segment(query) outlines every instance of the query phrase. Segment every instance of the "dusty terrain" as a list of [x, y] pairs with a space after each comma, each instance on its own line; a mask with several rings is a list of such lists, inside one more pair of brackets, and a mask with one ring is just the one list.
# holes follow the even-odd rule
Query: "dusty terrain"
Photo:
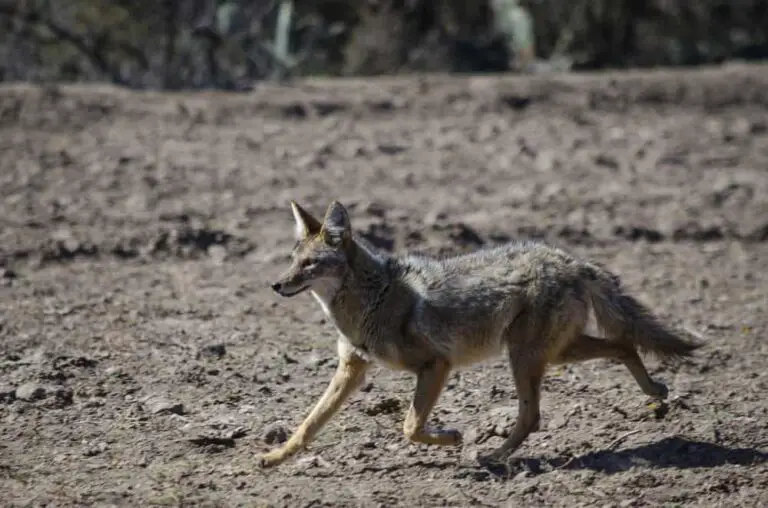
[[[399, 78], [261, 87], [247, 95], [137, 93], [97, 86], [51, 88], [9, 84], [0, 90], [0, 485], [5, 506], [588, 506], [768, 506], [768, 308], [768, 67], [734, 67], [714, 70], [539, 78]], [[467, 441], [462, 449], [409, 445], [400, 432], [414, 379], [376, 367], [366, 386], [325, 429], [310, 451], [274, 470], [258, 471], [253, 456], [273, 446], [300, 421], [324, 388], [335, 367], [335, 334], [310, 295], [280, 300], [267, 285], [285, 266], [292, 241], [291, 197], [320, 214], [333, 197], [349, 205], [355, 227], [382, 248], [447, 254], [516, 238], [541, 238], [601, 262], [621, 275], [629, 288], [664, 318], [704, 335], [707, 344], [691, 362], [663, 364], [649, 358], [651, 373], [670, 385], [668, 406], [651, 407], [624, 368], [601, 361], [552, 370], [545, 384], [542, 428], [523, 445], [506, 476], [478, 467], [473, 455], [497, 445], [514, 420], [516, 397], [510, 374], [502, 358], [453, 375], [432, 422], [464, 430]]]

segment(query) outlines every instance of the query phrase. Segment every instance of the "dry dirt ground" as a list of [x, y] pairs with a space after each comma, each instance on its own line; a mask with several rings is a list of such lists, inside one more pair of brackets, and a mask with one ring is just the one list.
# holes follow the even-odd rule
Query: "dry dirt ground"
[[[305, 82], [287, 87], [263, 86], [246, 95], [137, 93], [106, 87], [5, 86], [0, 91], [0, 485], [5, 506], [590, 506], [768, 506], [768, 398], [766, 292], [768, 273], [768, 67], [732, 66], [724, 69], [541, 78], [432, 76], [374, 80]], [[310, 295], [280, 300], [267, 285], [285, 266], [292, 241], [291, 197], [319, 214], [334, 197], [349, 205], [355, 227], [382, 248], [448, 254], [518, 238], [541, 238], [601, 262], [622, 276], [626, 286], [665, 318], [703, 334], [707, 344], [692, 361], [664, 364], [649, 358], [652, 374], [670, 384], [669, 404], [652, 407], [624, 368], [602, 360], [550, 371], [544, 387], [542, 428], [523, 445], [506, 475], [480, 468], [472, 457], [499, 444], [515, 417], [517, 396], [503, 358], [454, 374], [431, 422], [464, 430], [466, 445], [450, 449], [408, 444], [400, 431], [415, 379], [377, 367], [364, 388], [326, 428], [309, 451], [274, 470], [258, 471], [253, 457], [283, 439], [322, 392], [335, 367], [335, 333]]]

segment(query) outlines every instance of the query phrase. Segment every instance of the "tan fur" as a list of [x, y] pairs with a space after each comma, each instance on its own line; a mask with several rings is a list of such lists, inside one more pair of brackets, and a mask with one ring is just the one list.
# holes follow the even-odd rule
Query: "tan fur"
[[[461, 444], [460, 431], [428, 429], [425, 424], [452, 370], [507, 352], [518, 395], [518, 417], [506, 442], [483, 460], [504, 460], [539, 426], [541, 382], [548, 365], [602, 358], [614, 359], [625, 365], [644, 393], [660, 399], [667, 396], [667, 387], [649, 377], [637, 349], [666, 358], [689, 356], [700, 345], [679, 336], [660, 323], [647, 308], [623, 290], [618, 277], [593, 263], [576, 259], [566, 252], [540, 243], [518, 242], [444, 259], [408, 256], [396, 257], [377, 251], [353, 235], [346, 209], [338, 202], [331, 203], [322, 222], [295, 203], [291, 205], [296, 224], [297, 239], [290, 268], [272, 288], [284, 297], [311, 291], [339, 332], [338, 346], [339, 366], [327, 389], [314, 408], [283, 446], [258, 458], [262, 467], [276, 466], [307, 446], [348, 397], [361, 385], [370, 362], [377, 361], [389, 367], [413, 372], [417, 378], [415, 393], [403, 426], [404, 435], [413, 442], [441, 445]], [[603, 334], [600, 338], [585, 332], [591, 315]]]

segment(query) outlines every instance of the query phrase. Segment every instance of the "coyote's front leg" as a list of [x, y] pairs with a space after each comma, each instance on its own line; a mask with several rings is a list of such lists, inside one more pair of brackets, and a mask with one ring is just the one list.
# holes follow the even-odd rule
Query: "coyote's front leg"
[[339, 347], [339, 363], [336, 371], [327, 388], [310, 413], [285, 444], [279, 448], [256, 458], [260, 467], [271, 467], [280, 464], [308, 445], [322, 428], [338, 410], [342, 404], [363, 382], [370, 362], [359, 356], [351, 350]]

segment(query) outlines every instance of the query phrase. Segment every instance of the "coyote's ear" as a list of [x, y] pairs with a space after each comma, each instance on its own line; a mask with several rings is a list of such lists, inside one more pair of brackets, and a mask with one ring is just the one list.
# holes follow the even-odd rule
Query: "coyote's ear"
[[294, 201], [291, 201], [291, 207], [295, 221], [295, 235], [297, 240], [301, 240], [315, 234], [319, 233], [322, 227], [321, 223]]
[[332, 246], [336, 246], [345, 245], [352, 237], [350, 221], [346, 210], [342, 204], [337, 201], [333, 201], [329, 206], [326, 212], [322, 228], [323, 236], [326, 243]]

